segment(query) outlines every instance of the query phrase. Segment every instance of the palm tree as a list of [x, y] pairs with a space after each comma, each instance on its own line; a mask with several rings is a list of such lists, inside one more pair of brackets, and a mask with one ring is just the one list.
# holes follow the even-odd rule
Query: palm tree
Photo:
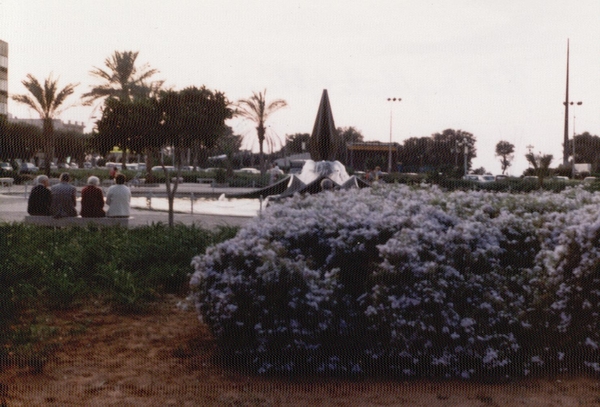
[[135, 65], [139, 52], [127, 51], [120, 52], [116, 50], [111, 56], [105, 59], [104, 63], [107, 69], [106, 70], [96, 67], [90, 71], [91, 75], [104, 80], [103, 84], [94, 87], [82, 96], [86, 105], [91, 105], [95, 100], [107, 97], [114, 97], [124, 102], [139, 98], [143, 98], [148, 97], [157, 92], [165, 81], [149, 81], [150, 77], [158, 73], [158, 70], [150, 68], [148, 64], [144, 64], [140, 68]]
[[50, 176], [50, 165], [53, 160], [54, 132], [53, 120], [59, 116], [61, 112], [70, 106], [63, 106], [65, 99], [73, 93], [75, 88], [79, 84], [68, 84], [62, 89], [58, 91], [58, 79], [53, 79], [52, 74], [45, 80], [43, 86], [33, 75], [28, 74], [26, 79], [21, 82], [29, 92], [29, 94], [12, 95], [13, 100], [26, 105], [35, 110], [43, 121], [43, 128], [42, 135], [44, 144], [45, 162], [45, 171], [46, 175]]
[[237, 102], [237, 108], [235, 114], [239, 115], [252, 121], [257, 124], [256, 128], [259, 142], [259, 153], [261, 174], [264, 175], [265, 171], [263, 147], [266, 132], [265, 123], [271, 114], [283, 107], [287, 106], [287, 102], [285, 100], [279, 99], [266, 103], [266, 89], [262, 92], [253, 92], [253, 95], [247, 99], [242, 99]]
[[[114, 98], [124, 103], [127, 103], [135, 100], [146, 99], [156, 95], [163, 85], [164, 81], [152, 81], [149, 79], [159, 71], [150, 68], [148, 63], [136, 68], [136, 62], [139, 52], [129, 51], [115, 51], [110, 57], [106, 58], [104, 62], [106, 69], [102, 69], [97, 67], [90, 71], [91, 75], [104, 81], [103, 84], [92, 87], [90, 91], [81, 96], [84, 100], [84, 105], [91, 105], [95, 100], [106, 98]], [[123, 169], [125, 169], [126, 155], [124, 152], [123, 157]], [[149, 166], [147, 171], [150, 172]]]

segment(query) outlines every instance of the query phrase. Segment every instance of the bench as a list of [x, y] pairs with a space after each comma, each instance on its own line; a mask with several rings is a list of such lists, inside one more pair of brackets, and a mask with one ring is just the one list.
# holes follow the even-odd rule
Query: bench
[[3, 177], [5, 178], [0, 178], [0, 185], [3, 187], [9, 187], [13, 186], [14, 180], [13, 178], [7, 177]]
[[42, 226], [62, 227], [73, 226], [77, 226], [84, 227], [89, 225], [100, 226], [115, 226], [117, 225], [127, 227], [130, 218], [117, 218], [111, 217], [93, 218], [73, 217], [55, 218], [51, 216], [37, 216], [27, 215], [24, 219], [24, 223]]
[[215, 179], [213, 178], [197, 178], [197, 183], [206, 184], [213, 184], [215, 181]]

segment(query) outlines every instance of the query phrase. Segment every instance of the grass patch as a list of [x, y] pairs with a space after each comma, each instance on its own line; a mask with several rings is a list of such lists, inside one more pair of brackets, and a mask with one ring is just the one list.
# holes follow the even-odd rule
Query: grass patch
[[0, 225], [0, 346], [0, 365], [30, 363], [33, 367], [42, 365], [50, 349], [46, 346], [51, 325], [40, 319], [25, 318], [24, 315], [40, 315], [49, 310], [67, 310], [74, 307], [91, 306], [109, 307], [118, 312], [144, 312], [154, 302], [166, 294], [186, 294], [190, 274], [193, 270], [190, 263], [194, 256], [205, 251], [207, 247], [234, 236], [238, 229], [234, 227], [223, 227], [213, 231], [194, 226], [177, 225], [171, 228], [161, 223], [132, 229], [119, 227], [54, 229], [16, 223]]

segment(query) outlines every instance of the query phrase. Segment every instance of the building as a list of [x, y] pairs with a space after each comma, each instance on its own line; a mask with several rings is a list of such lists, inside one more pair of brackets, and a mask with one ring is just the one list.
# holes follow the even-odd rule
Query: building
[[[399, 143], [387, 143], [374, 141], [372, 142], [355, 142], [347, 143], [347, 154], [346, 163], [354, 169], [364, 171], [371, 170], [376, 166], [380, 166], [382, 169], [387, 167], [390, 151], [391, 149], [392, 163], [397, 163], [398, 159], [398, 155]], [[396, 171], [396, 165], [392, 165], [392, 171]]]
[[6, 116], [8, 113], [8, 43], [0, 40], [0, 115]]
[[[53, 119], [53, 127], [54, 131], [67, 132], [71, 132], [79, 134], [84, 134], [85, 124], [84, 122], [79, 122], [75, 121], [71, 122], [70, 120], [66, 123], [59, 119]], [[39, 128], [43, 128], [43, 121], [41, 118], [29, 119], [20, 119], [8, 113], [8, 121], [11, 123], [19, 123], [31, 125], [35, 126]]]

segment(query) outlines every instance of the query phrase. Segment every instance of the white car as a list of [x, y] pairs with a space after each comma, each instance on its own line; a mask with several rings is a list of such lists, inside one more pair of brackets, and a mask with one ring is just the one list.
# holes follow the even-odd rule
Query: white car
[[496, 180], [495, 176], [494, 176], [490, 174], [481, 175], [473, 174], [470, 174], [463, 176], [463, 179], [476, 182], [483, 183], [493, 182]]
[[34, 173], [39, 171], [39, 168], [33, 164], [32, 163], [24, 162], [21, 164], [20, 171], [22, 173]]
[[257, 175], [255, 174], [260, 174], [260, 170], [258, 170], [254, 168], [246, 167], [248, 168], [243, 168], [236, 170], [234, 170], [234, 173], [241, 173], [252, 174]]
[[[163, 171], [163, 167], [159, 165], [160, 166], [155, 166], [151, 168], [151, 171], [154, 172], [159, 171]], [[165, 166], [165, 169], [169, 172], [175, 172], [176, 170], [177, 169], [173, 166]]]

